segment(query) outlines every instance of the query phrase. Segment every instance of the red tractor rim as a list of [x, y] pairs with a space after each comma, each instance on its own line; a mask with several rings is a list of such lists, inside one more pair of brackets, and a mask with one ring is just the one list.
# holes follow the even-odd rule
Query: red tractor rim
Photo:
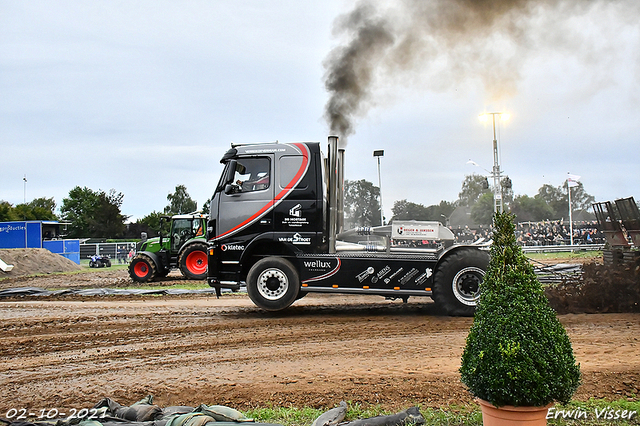
[[199, 275], [205, 273], [207, 269], [207, 256], [205, 252], [199, 251], [195, 251], [188, 254], [185, 263], [189, 271], [195, 274]]
[[146, 276], [149, 270], [148, 265], [144, 262], [139, 262], [134, 265], [134, 272], [136, 276], [141, 277], [142, 277]]

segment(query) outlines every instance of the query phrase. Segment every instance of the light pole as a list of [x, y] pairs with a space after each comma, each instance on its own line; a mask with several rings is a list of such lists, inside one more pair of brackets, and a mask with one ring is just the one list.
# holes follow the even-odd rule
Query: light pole
[[23, 195], [24, 199], [23, 200], [24, 204], [26, 204], [26, 188], [27, 182], [26, 173], [23, 178], [24, 186]]
[[496, 114], [503, 120], [508, 120], [509, 114], [497, 112], [493, 112], [491, 113], [485, 113], [480, 115], [479, 117], [481, 121], [487, 121], [490, 115], [492, 116], [493, 130], [493, 151], [494, 165], [491, 174], [493, 178], [494, 186], [494, 213], [503, 211], [501, 183], [500, 184], [501, 173], [498, 154], [498, 147], [496, 133]]
[[380, 157], [384, 156], [384, 150], [374, 150], [373, 153], [373, 157], [377, 157], [378, 173], [379, 186], [380, 196], [380, 208], [381, 222], [381, 226], [385, 225], [384, 224], [384, 220], [383, 207], [382, 199], [381, 178]]

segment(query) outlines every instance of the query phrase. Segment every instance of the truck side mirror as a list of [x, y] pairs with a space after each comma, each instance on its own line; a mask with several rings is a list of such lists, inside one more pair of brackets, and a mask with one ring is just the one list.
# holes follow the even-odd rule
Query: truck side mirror
[[226, 165], [219, 183], [219, 185], [215, 192], [223, 190], [227, 195], [233, 193], [234, 191], [231, 184], [233, 181], [235, 175], [237, 164], [237, 160], [230, 160]]
[[229, 183], [225, 185], [224, 191], [226, 195], [234, 194], [240, 192], [238, 185], [234, 185], [234, 184]]
[[232, 183], [235, 175], [237, 164], [237, 160], [230, 160], [228, 166], [226, 170], [226, 174], [224, 182], [225, 185], [228, 184]]

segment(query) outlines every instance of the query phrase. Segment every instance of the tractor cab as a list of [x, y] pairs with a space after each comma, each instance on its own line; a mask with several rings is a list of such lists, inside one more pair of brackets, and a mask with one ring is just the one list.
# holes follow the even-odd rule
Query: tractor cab
[[172, 219], [171, 223], [170, 240], [168, 245], [171, 253], [177, 253], [184, 244], [189, 240], [196, 237], [200, 237], [204, 236], [204, 230], [202, 217], [197, 217], [193, 215], [180, 215], [168, 219]]

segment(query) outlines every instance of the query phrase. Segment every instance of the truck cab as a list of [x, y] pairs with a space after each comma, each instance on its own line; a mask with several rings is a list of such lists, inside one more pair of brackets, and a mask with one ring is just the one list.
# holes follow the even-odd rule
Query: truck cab
[[210, 244], [209, 265], [209, 282], [222, 284], [228, 288], [237, 288], [247, 275], [249, 266], [258, 258], [267, 255], [293, 256], [297, 253], [314, 253], [326, 251], [327, 241], [324, 211], [323, 167], [319, 143], [295, 143], [234, 146], [223, 157], [221, 161], [225, 166], [211, 201], [207, 232], [207, 238]]
[[[455, 315], [468, 315], [473, 313], [479, 293], [479, 286], [489, 259], [488, 254], [479, 248], [454, 246], [452, 233], [438, 222], [422, 222], [410, 221], [372, 228], [348, 230], [343, 229], [343, 184], [344, 150], [338, 149], [338, 137], [329, 137], [328, 156], [324, 157], [318, 142], [276, 143], [232, 146], [221, 159], [224, 169], [212, 197], [207, 225], [208, 257], [208, 283], [219, 291], [223, 288], [237, 290], [245, 283], [250, 298], [258, 306], [269, 311], [283, 310], [308, 292], [328, 292], [354, 294], [373, 294], [406, 300], [411, 296], [428, 296], [443, 305], [446, 312]], [[395, 240], [428, 239], [443, 242], [434, 248], [409, 250], [391, 245]]]

